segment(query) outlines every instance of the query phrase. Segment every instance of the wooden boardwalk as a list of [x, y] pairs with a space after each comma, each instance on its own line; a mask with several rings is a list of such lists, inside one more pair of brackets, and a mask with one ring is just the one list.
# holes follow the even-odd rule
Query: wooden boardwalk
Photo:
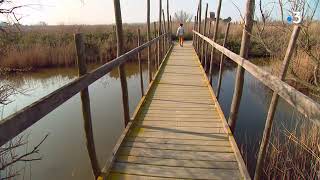
[[209, 84], [206, 76], [201, 66], [191, 43], [187, 42], [183, 48], [175, 45], [167, 60], [163, 64], [147, 95], [138, 110], [134, 120], [125, 132], [123, 139], [118, 145], [113, 162], [109, 171], [108, 179], [250, 179], [242, 158], [227, 124], [225, 118]]

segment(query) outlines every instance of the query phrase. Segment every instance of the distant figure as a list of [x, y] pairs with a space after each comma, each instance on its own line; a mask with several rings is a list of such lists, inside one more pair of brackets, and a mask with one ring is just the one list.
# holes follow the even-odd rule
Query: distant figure
[[180, 46], [183, 47], [184, 39], [184, 29], [183, 24], [180, 24], [179, 28], [177, 30], [177, 34], [176, 35], [178, 36], [179, 40]]

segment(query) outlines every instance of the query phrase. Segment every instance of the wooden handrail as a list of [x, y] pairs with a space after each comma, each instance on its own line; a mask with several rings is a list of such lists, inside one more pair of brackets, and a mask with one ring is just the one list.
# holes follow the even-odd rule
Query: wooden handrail
[[126, 62], [134, 55], [155, 43], [168, 34], [168, 33], [161, 35], [146, 43], [130, 51], [92, 71], [78, 78], [58, 89], [46, 96], [26, 107], [0, 121], [0, 147], [19, 134], [28, 128], [55, 109], [75, 95], [108, 73], [113, 69], [121, 65]]
[[222, 53], [227, 57], [239, 65], [240, 65], [247, 71], [257, 79], [275, 92], [281, 97], [288, 103], [296, 109], [302, 114], [318, 125], [320, 125], [320, 104], [316, 102], [307, 96], [300, 92], [277, 77], [255, 65], [246, 59], [233, 52], [226, 48], [216, 43], [212, 40], [208, 38], [196, 31], [193, 31], [197, 36], [203, 39], [216, 49]]

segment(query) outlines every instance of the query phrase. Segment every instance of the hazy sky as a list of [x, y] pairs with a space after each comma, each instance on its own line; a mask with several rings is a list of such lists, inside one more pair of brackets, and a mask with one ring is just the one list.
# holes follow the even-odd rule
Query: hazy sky
[[[18, 14], [22, 16], [21, 24], [35, 24], [42, 20], [50, 24], [109, 24], [114, 22], [114, 11], [113, 0], [63, 0], [59, 1], [55, 0], [15, 0], [15, 4], [19, 5], [24, 4], [31, 4], [31, 6], [19, 10]], [[121, 0], [123, 21], [128, 23], [137, 22], [146, 22], [146, 0]], [[194, 15], [196, 11], [198, 0], [169, 0], [170, 8], [170, 14], [179, 10], [183, 10]], [[231, 0], [224, 0], [222, 7], [222, 17], [226, 17], [230, 16], [240, 18], [239, 14], [235, 7], [231, 2]], [[157, 19], [158, 15], [159, 0], [151, 0], [151, 20]], [[203, 0], [203, 10], [205, 7], [205, 3], [210, 2], [209, 7], [210, 11], [215, 11], [217, 4], [217, 0]], [[245, 0], [233, 0], [242, 10], [245, 4]], [[163, 7], [166, 8], [166, 0], [163, 0]], [[5, 17], [1, 17], [2, 22]]]
[[[29, 7], [26, 7], [19, 10], [18, 15], [23, 16], [21, 20], [21, 24], [37, 24], [40, 20], [52, 25], [57, 24], [109, 24], [114, 22], [114, 13], [113, 0], [59, 0], [61, 1], [53, 0], [11, 0], [17, 5], [29, 4]], [[123, 22], [129, 23], [138, 22], [146, 22], [146, 0], [121, 0]], [[224, 18], [231, 17], [235, 20], [240, 20], [240, 16], [238, 11], [234, 4], [236, 4], [243, 13], [245, 6], [245, 0], [223, 0], [221, 16]], [[197, 6], [199, 0], [170, 0], [170, 13], [173, 13], [179, 10], [183, 10], [195, 15]], [[151, 0], [151, 21], [158, 19], [158, 10], [159, 0]], [[203, 11], [204, 11], [206, 3], [209, 3], [209, 11], [216, 11], [217, 0], [203, 0]], [[166, 8], [166, 0], [163, 0], [163, 7]], [[0, 20], [5, 21], [5, 17], [0, 17]], [[317, 13], [318, 18], [320, 17], [320, 13]], [[271, 1], [269, 0], [264, 0], [263, 2]]]

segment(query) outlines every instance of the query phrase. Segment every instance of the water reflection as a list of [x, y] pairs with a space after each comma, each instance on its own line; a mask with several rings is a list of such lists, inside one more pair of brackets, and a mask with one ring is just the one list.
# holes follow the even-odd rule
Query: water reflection
[[[264, 128], [267, 113], [272, 95], [272, 91], [262, 83], [254, 78], [254, 77], [246, 71], [242, 97], [240, 105], [238, 118], [235, 131], [235, 138], [240, 150], [246, 154], [244, 158], [248, 166], [249, 173], [253, 176], [256, 161], [256, 157]], [[233, 95], [236, 72], [236, 67], [229, 66], [224, 69], [220, 98], [219, 101], [222, 109], [227, 119], [228, 119]], [[278, 104], [273, 127], [278, 128], [285, 127], [291, 130], [295, 124], [302, 119], [304, 119], [302, 115], [297, 112], [288, 104], [280, 98], [281, 99]], [[218, 79], [218, 70], [216, 67], [213, 79], [213, 88], [216, 92], [216, 87]], [[263, 67], [261, 68], [268, 70], [269, 68], [270, 62], [260, 63]]]
[[[85, 140], [85, 134], [83, 128], [80, 96], [76, 95], [61, 106], [46, 116], [23, 133], [29, 134], [29, 142], [28, 146], [31, 148], [38, 143], [46, 134], [50, 134], [46, 141], [41, 146], [40, 152], [43, 158], [41, 161], [33, 162], [26, 167], [24, 178], [29, 179], [92, 179], [91, 167], [86, 149]], [[113, 148], [124, 127], [122, 114], [120, 82], [118, 81], [117, 69], [116, 69], [93, 84], [89, 87], [92, 115], [94, 136], [100, 167], [103, 167], [110, 156]], [[20, 74], [8, 77], [7, 81], [14, 84], [21, 89], [28, 89], [28, 96], [19, 94], [10, 98], [16, 100], [3, 109], [3, 117], [7, 116], [37, 100], [76, 78], [77, 73], [76, 69], [68, 68], [62, 68], [60, 69], [46, 69], [41, 71], [24, 74]], [[132, 114], [135, 107], [140, 99], [140, 89], [137, 65], [131, 63], [126, 65], [130, 105], [130, 113]], [[144, 83], [147, 88], [146, 83], [147, 73], [144, 64], [143, 69]], [[16, 167], [18, 169], [25, 164], [21, 164]], [[21, 175], [18, 179], [23, 179]]]

